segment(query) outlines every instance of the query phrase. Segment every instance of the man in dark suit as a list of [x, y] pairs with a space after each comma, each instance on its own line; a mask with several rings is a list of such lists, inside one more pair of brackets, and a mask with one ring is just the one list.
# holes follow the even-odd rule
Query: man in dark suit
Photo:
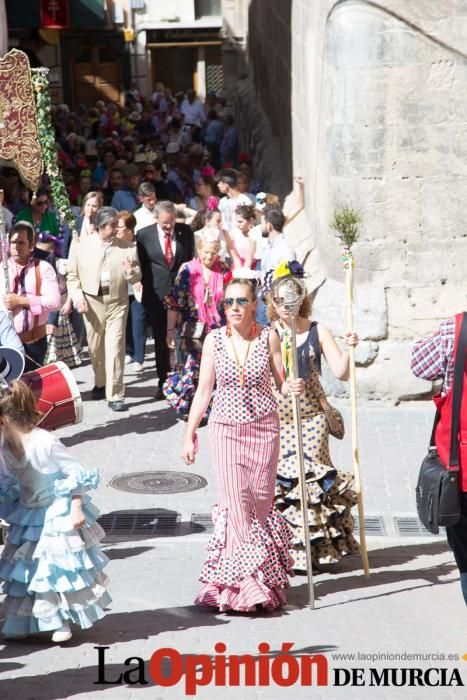
[[137, 234], [137, 245], [142, 273], [143, 294], [142, 301], [152, 328], [155, 346], [155, 354], [158, 377], [158, 389], [156, 395], [156, 401], [164, 398], [162, 387], [170, 370], [170, 353], [166, 342], [167, 330], [167, 311], [163, 303], [164, 297], [169, 294], [180, 266], [194, 257], [194, 236], [190, 227], [185, 224], [176, 223], [176, 209], [173, 203], [168, 201], [159, 201], [156, 206], [157, 223], [140, 229]]

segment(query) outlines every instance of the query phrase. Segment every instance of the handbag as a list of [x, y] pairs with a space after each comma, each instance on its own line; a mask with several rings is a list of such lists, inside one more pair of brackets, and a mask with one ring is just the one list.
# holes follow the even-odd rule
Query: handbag
[[201, 351], [206, 329], [206, 323], [199, 321], [187, 321], [182, 324], [179, 334], [181, 339], [181, 349], [187, 352]]
[[182, 324], [179, 334], [181, 338], [185, 338], [197, 340], [201, 340], [205, 332], [205, 323], [201, 321], [187, 321]]
[[441, 417], [440, 410], [436, 412], [428, 453], [422, 463], [416, 488], [416, 504], [418, 516], [424, 527], [433, 534], [439, 534], [439, 526], [446, 527], [453, 526], [459, 522], [461, 511], [459, 477], [459, 429], [467, 346], [467, 314], [464, 313], [460, 330], [455, 358], [454, 377], [452, 392], [450, 445], [448, 465], [444, 465], [439, 456], [435, 441], [435, 435], [437, 426]]
[[329, 432], [332, 436], [339, 440], [343, 439], [345, 432], [344, 420], [339, 410], [330, 404], [323, 391], [319, 396], [319, 402], [327, 420]]

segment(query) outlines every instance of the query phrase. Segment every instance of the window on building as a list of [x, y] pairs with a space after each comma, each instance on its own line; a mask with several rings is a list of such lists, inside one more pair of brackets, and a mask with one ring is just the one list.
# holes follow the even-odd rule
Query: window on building
[[221, 0], [195, 0], [195, 16], [197, 19], [201, 17], [210, 16], [221, 16]]

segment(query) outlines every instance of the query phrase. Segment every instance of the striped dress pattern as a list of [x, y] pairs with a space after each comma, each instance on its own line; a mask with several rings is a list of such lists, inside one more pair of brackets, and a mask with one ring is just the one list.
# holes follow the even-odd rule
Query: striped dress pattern
[[292, 562], [289, 552], [291, 536], [288, 526], [274, 505], [274, 496], [277, 462], [279, 454], [279, 420], [271, 385], [268, 344], [269, 328], [264, 328], [254, 343], [244, 369], [244, 384], [240, 385], [237, 365], [229, 351], [225, 327], [214, 331], [215, 358], [217, 389], [209, 422], [209, 430], [212, 454], [218, 482], [219, 500], [213, 511], [214, 532], [208, 545], [208, 554], [200, 579], [203, 585], [195, 602], [200, 605], [217, 607], [220, 611], [231, 610], [251, 612], [258, 606], [272, 610], [286, 603], [285, 593]]

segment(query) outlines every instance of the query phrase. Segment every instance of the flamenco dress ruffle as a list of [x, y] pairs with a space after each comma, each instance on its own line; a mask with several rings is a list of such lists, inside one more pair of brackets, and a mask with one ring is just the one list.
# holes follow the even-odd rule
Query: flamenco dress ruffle
[[292, 537], [289, 529], [273, 505], [263, 526], [253, 512], [248, 536], [235, 551], [231, 558], [226, 555], [228, 538], [233, 536], [229, 531], [229, 515], [227, 509], [219, 511], [215, 506], [213, 512], [214, 532], [207, 547], [208, 555], [200, 579], [203, 585], [195, 601], [196, 604], [216, 607], [222, 612], [230, 609], [238, 611], [249, 612], [255, 611], [257, 605], [272, 611], [286, 603], [285, 589], [289, 587], [288, 576], [291, 572], [292, 562], [289, 552]]
[[78, 530], [73, 529], [71, 518], [72, 495], [96, 487], [99, 479], [97, 470], [87, 472], [82, 469], [78, 474], [54, 480], [52, 502], [42, 507], [28, 508], [20, 505], [18, 488], [7, 483], [0, 492], [0, 513], [9, 525], [7, 539], [0, 561], [0, 578], [4, 580], [3, 589], [6, 594], [3, 609], [6, 620], [2, 630], [3, 634], [14, 636], [58, 629], [66, 620], [87, 628], [104, 615], [104, 609], [112, 601], [106, 590], [107, 576], [102, 572], [109, 559], [100, 550], [99, 544], [105, 533], [97, 522], [98, 510], [91, 504], [88, 496], [83, 496], [83, 510], [86, 520], [85, 525]]
[[[306, 488], [308, 499], [308, 517], [312, 559], [314, 563], [321, 564], [337, 563], [344, 555], [359, 552], [359, 546], [353, 535], [353, 520], [350, 510], [357, 502], [356, 494], [353, 490], [353, 475], [336, 471], [334, 467], [316, 462], [305, 455]], [[295, 451], [291, 451], [282, 458], [278, 471], [276, 486], [276, 506], [293, 531], [292, 554], [295, 570], [306, 570], [306, 558], [302, 530], [301, 497], [298, 476], [299, 465]]]
[[[309, 533], [313, 563], [323, 565], [337, 563], [345, 555], [358, 552], [360, 547], [353, 535], [353, 519], [350, 509], [358, 502], [353, 486], [353, 475], [336, 470], [332, 463], [329, 452], [329, 430], [326, 418], [316, 398], [319, 380], [318, 374], [313, 372], [311, 382], [307, 383], [305, 396], [300, 397], [300, 406], [308, 504]], [[303, 538], [300, 489], [299, 482], [299, 464], [297, 459], [293, 410], [290, 402], [279, 395], [278, 399], [281, 422], [281, 451], [277, 472], [275, 504], [293, 531], [293, 543], [291, 551], [295, 571], [306, 571], [306, 556]]]

